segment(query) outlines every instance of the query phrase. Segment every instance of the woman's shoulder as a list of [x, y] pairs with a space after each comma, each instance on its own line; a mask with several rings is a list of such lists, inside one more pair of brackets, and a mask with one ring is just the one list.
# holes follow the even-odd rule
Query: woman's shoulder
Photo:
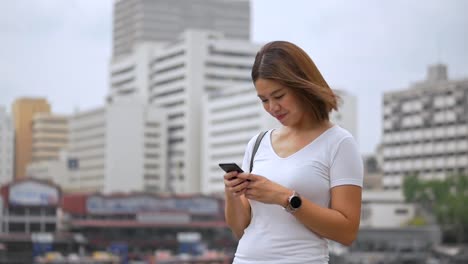
[[340, 141], [347, 138], [351, 138], [354, 139], [353, 135], [346, 129], [337, 124], [334, 124], [329, 130], [330, 133], [327, 133], [328, 138], [335, 141]]
[[252, 136], [248, 142], [247, 146], [250, 147], [254, 145], [258, 138], [262, 136], [262, 143], [264, 138], [268, 138], [270, 133], [275, 129], [268, 129], [270, 130], [266, 130], [260, 131], [256, 133]]
[[335, 124], [326, 135], [326, 140], [328, 148], [332, 153], [336, 152], [337, 149], [345, 142], [349, 142], [353, 144], [357, 144], [357, 143], [353, 135], [346, 129], [336, 124]]

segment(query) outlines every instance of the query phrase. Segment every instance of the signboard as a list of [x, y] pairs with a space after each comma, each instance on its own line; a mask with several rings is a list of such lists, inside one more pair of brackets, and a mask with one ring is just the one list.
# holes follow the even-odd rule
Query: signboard
[[55, 187], [45, 184], [37, 182], [32, 182], [28, 181], [18, 183], [11, 186], [9, 192], [9, 204], [12, 205], [38, 206], [46, 206], [57, 205], [59, 201], [59, 190]]
[[155, 212], [151, 213], [141, 213], [137, 214], [136, 218], [138, 222], [149, 223], [161, 223], [182, 224], [186, 224], [190, 223], [190, 215], [185, 213], [176, 213], [158, 212]]
[[219, 204], [217, 200], [209, 197], [181, 198], [161, 198], [148, 196], [130, 197], [110, 197], [92, 196], [87, 199], [86, 206], [88, 212], [100, 214], [105, 213], [111, 214], [118, 213], [130, 213], [145, 212], [178, 211], [188, 212], [194, 214], [208, 214], [215, 215], [220, 212]]

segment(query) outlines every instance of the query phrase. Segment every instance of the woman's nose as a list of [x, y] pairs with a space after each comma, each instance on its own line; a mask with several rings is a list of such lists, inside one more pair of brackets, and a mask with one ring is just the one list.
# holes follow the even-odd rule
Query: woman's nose
[[270, 105], [269, 107], [271, 111], [279, 110], [280, 106], [278, 103], [273, 100], [270, 101]]

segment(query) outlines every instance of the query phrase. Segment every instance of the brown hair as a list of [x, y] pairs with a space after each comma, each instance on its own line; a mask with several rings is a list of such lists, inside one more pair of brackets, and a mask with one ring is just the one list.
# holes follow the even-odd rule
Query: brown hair
[[310, 57], [299, 47], [289, 42], [283, 41], [273, 41], [263, 46], [257, 54], [253, 66], [251, 75], [254, 83], [259, 79], [268, 79], [276, 81], [287, 87], [301, 100], [307, 111], [310, 111], [314, 118], [319, 122], [329, 120], [329, 114], [333, 109], [338, 110], [337, 102], [339, 98], [331, 89]]

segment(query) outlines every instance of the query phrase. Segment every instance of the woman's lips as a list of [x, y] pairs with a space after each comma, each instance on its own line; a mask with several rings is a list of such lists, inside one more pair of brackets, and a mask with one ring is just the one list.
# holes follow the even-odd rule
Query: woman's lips
[[275, 115], [275, 119], [276, 117], [278, 120], [282, 120], [286, 115], [287, 114], [281, 114], [279, 115]]

